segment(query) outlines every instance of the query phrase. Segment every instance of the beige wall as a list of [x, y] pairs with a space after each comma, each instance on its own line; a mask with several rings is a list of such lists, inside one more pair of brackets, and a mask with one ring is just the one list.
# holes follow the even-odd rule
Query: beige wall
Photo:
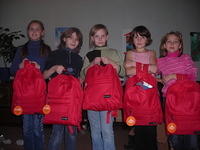
[[[14, 30], [22, 30], [24, 34], [28, 22], [33, 19], [38, 19], [44, 22], [46, 30], [45, 40], [54, 50], [55, 46], [55, 27], [70, 26], [74, 26], [80, 28], [84, 36], [84, 43], [81, 54], [83, 56], [88, 50], [88, 34], [90, 27], [97, 23], [103, 23], [108, 27], [110, 35], [109, 46], [120, 50], [124, 50], [122, 35], [124, 31], [127, 31], [137, 25], [144, 25], [148, 27], [152, 34], [153, 42], [149, 48], [156, 50], [158, 55], [158, 50], [160, 39], [166, 32], [173, 30], [178, 30], [182, 32], [184, 37], [184, 52], [190, 54], [190, 32], [200, 32], [200, 10], [199, 8], [200, 0], [0, 0], [0, 26], [9, 27]], [[17, 45], [24, 43], [26, 39], [16, 42]], [[199, 61], [196, 65], [200, 66]]]

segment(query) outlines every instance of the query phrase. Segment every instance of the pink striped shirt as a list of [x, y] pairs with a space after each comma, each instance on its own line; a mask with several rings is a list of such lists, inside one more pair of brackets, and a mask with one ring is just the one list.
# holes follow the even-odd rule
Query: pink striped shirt
[[[187, 76], [189, 80], [193, 80], [195, 81], [197, 77], [197, 68], [196, 68], [194, 63], [189, 55], [185, 54], [183, 54], [179, 57], [175, 56], [168, 56], [161, 58], [159, 58], [157, 63], [158, 69], [162, 74], [163, 76], [171, 74], [180, 74], [187, 75]], [[162, 90], [164, 97], [169, 86], [171, 86], [175, 81], [175, 79], [168, 81], [164, 86]]]
[[150, 64], [151, 51], [149, 50], [145, 51], [147, 52], [138, 52], [132, 51], [133, 53], [132, 57], [133, 61], [142, 63], [143, 64]]

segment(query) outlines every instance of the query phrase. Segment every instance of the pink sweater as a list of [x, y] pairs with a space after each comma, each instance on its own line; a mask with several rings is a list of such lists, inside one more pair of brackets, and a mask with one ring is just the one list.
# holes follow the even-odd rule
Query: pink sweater
[[[157, 63], [158, 67], [158, 69], [162, 74], [163, 76], [171, 74], [179, 74], [186, 75], [189, 80], [193, 80], [195, 81], [197, 77], [197, 69], [194, 64], [194, 63], [189, 55], [185, 54], [183, 54], [179, 57], [175, 56], [168, 56], [161, 58], [159, 58]], [[169, 86], [170, 86], [176, 81], [174, 80], [169, 80], [164, 86], [162, 90], [164, 97], [165, 95], [167, 90]]]

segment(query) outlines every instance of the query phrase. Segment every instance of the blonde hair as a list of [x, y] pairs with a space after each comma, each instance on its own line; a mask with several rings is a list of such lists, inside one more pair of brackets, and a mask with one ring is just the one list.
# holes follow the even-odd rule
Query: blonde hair
[[[96, 34], [97, 31], [101, 29], [105, 30], [107, 36], [108, 34], [108, 30], [106, 26], [102, 24], [98, 24], [94, 25], [90, 30], [89, 35], [89, 46], [90, 48], [94, 48], [95, 46], [95, 44], [93, 40], [92, 41], [92, 37]], [[107, 46], [107, 41], [106, 44], [105, 46]]]
[[180, 32], [176, 31], [172, 31], [166, 34], [165, 35], [161, 40], [160, 47], [160, 57], [165, 57], [167, 54], [167, 49], [163, 46], [165, 45], [167, 40], [168, 40], [168, 36], [171, 35], [176, 35], [174, 36], [178, 37], [181, 47], [179, 50], [180, 51], [180, 55], [178, 56], [181, 56], [183, 52], [183, 41], [182, 34]]

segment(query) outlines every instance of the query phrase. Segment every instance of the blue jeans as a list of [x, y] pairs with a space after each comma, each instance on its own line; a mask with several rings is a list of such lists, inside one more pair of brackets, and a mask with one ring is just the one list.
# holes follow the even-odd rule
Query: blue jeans
[[196, 135], [170, 135], [169, 138], [169, 142], [173, 145], [171, 146], [175, 149], [173, 150], [198, 150], [198, 136]]
[[73, 133], [70, 133], [68, 130], [67, 126], [65, 125], [53, 125], [53, 128], [49, 142], [48, 149], [49, 150], [59, 150], [61, 148], [61, 144], [62, 144], [64, 138], [64, 140], [65, 150], [76, 150], [76, 143], [77, 131], [77, 127], [73, 127]]
[[113, 129], [113, 121], [114, 119], [110, 117], [111, 118], [109, 123], [106, 122], [107, 116], [107, 111], [90, 111], [89, 109], [88, 114], [88, 118], [90, 125], [91, 132], [92, 144], [92, 149], [95, 150], [115, 150], [114, 134]]
[[22, 116], [23, 122], [23, 131], [24, 149], [27, 150], [44, 150], [44, 140], [43, 125], [42, 121], [43, 115], [39, 114], [27, 114], [29, 115], [24, 115]]

